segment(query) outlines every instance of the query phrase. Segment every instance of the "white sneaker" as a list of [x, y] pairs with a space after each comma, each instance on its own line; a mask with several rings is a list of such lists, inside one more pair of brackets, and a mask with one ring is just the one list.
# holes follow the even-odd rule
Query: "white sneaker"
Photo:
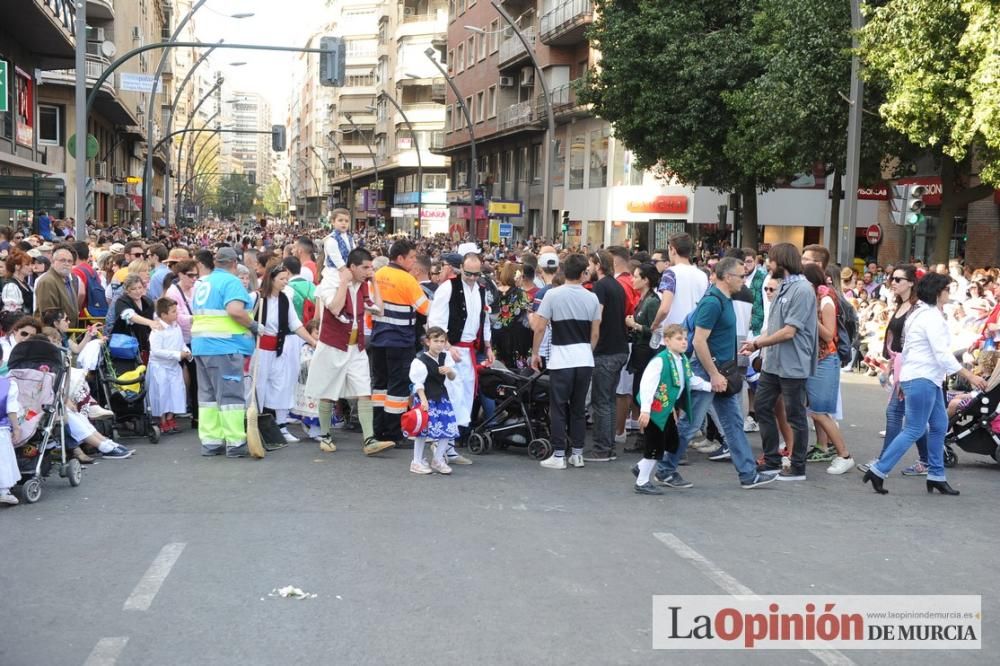
[[627, 431], [626, 433], [616, 434], [614, 438], [615, 444], [623, 446], [627, 444]]
[[[440, 462], [436, 460], [432, 460], [430, 467], [432, 470], [444, 475], [450, 475], [452, 472], [452, 468], [445, 462]], [[411, 469], [412, 472], [412, 466]]]
[[582, 454], [573, 454], [569, 456], [568, 461], [569, 466], [576, 468], [583, 468], [585, 465], [584, 460]]
[[851, 470], [854, 466], [854, 460], [851, 458], [836, 457], [829, 466], [826, 471], [828, 474], [835, 475], [843, 474]]
[[410, 465], [410, 472], [421, 475], [427, 475], [432, 473], [432, 469], [424, 462], [412, 461]]
[[557, 456], [555, 454], [544, 460], [540, 461], [540, 466], [551, 469], [556, 469], [563, 470], [567, 468], [565, 456]]
[[300, 440], [289, 432], [287, 428], [281, 428], [280, 430], [286, 442], [291, 443], [299, 442]]
[[718, 446], [714, 441], [703, 439], [689, 444], [689, 448], [702, 453], [710, 453], [716, 450]]
[[748, 415], [744, 420], [743, 429], [745, 433], [758, 432], [759, 430], [759, 426], [753, 417]]
[[17, 497], [12, 494], [8, 491], [4, 491], [0, 496], [0, 504], [12, 505], [18, 505], [19, 501]]
[[90, 419], [95, 419], [110, 418], [115, 416], [114, 412], [96, 404], [91, 404], [86, 407], [85, 415]]
[[626, 421], [626, 431], [636, 431], [640, 430], [640, 426], [638, 420], [629, 417]]

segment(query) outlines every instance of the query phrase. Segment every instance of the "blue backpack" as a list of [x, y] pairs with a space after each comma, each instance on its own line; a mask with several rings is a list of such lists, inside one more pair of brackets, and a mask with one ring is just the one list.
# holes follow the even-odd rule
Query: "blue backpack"
[[106, 317], [109, 311], [109, 305], [106, 297], [105, 290], [95, 270], [90, 266], [82, 266], [81, 270], [85, 277], [86, 301], [85, 309], [88, 315], [92, 317]]
[[[689, 358], [693, 356], [694, 350], [693, 343], [693, 339], [696, 327], [695, 323], [698, 311], [702, 303], [709, 294], [707, 291], [706, 293], [691, 312], [685, 318], [682, 324], [687, 332], [687, 340], [688, 346], [686, 354]], [[719, 301], [721, 306], [722, 302], [718, 295], [712, 294]]]

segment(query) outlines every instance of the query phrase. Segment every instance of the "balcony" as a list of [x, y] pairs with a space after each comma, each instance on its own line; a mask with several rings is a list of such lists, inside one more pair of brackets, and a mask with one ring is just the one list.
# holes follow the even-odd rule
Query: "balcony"
[[[92, 88], [96, 81], [110, 65], [110, 61], [102, 56], [87, 53], [86, 58], [86, 78], [88, 88]], [[76, 74], [75, 69], [61, 69], [57, 70], [42, 70], [41, 75], [41, 82], [47, 84], [59, 84], [71, 86], [76, 86]], [[111, 96], [115, 96], [116, 92], [114, 84], [114, 77], [109, 77], [102, 85], [101, 90]]]
[[92, 19], [103, 20], [114, 20], [115, 16], [114, 4], [112, 0], [87, 0], [87, 16], [88, 20]]
[[543, 43], [554, 46], [564, 46], [577, 44], [585, 38], [585, 30], [593, 22], [593, 9], [591, 0], [565, 0], [540, 17], [540, 37]]
[[[550, 89], [549, 94], [555, 119], [567, 119], [573, 117], [583, 117], [589, 115], [589, 106], [581, 105], [577, 100], [577, 88], [581, 83], [583, 79], [576, 79], [567, 83], [558, 85]], [[540, 119], [545, 119], [546, 109], [544, 101], [544, 95], [540, 94], [535, 98], [535, 115]]]
[[[507, 31], [511, 35], [502, 41], [499, 48], [498, 61], [498, 65], [500, 69], [514, 64], [524, 58], [528, 57], [527, 51], [519, 38], [515, 35]], [[522, 30], [523, 35], [530, 46], [534, 48], [536, 42], [537, 30], [534, 26]]]
[[431, 101], [442, 104], [446, 103], [447, 87], [446, 82], [440, 78], [436, 78], [432, 84], [431, 89]]
[[505, 130], [532, 123], [534, 116], [532, 101], [524, 101], [510, 106], [499, 111], [497, 121], [498, 130]]
[[408, 37], [420, 35], [433, 35], [447, 32], [447, 12], [443, 10], [419, 13], [415, 12], [409, 7], [401, 7], [395, 35], [397, 41]]
[[[424, 103], [403, 103], [402, 108], [410, 122], [415, 124], [434, 123], [444, 123], [445, 109], [442, 104], [434, 102], [428, 102]], [[405, 120], [402, 114], [397, 111], [394, 115], [394, 121], [396, 125], [400, 125], [405, 124]]]

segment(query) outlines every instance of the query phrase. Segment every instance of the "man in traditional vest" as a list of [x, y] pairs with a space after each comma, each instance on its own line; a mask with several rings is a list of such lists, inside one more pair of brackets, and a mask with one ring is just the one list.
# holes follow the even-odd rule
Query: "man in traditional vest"
[[381, 314], [383, 305], [377, 289], [369, 290], [369, 280], [373, 277], [372, 256], [365, 248], [356, 248], [348, 254], [347, 265], [351, 278], [339, 283], [337, 290], [323, 297], [319, 341], [310, 364], [305, 390], [306, 395], [318, 400], [320, 436], [318, 440], [320, 449], [325, 452], [336, 452], [336, 446], [329, 434], [333, 404], [341, 398], [357, 398], [359, 419], [364, 439], [363, 452], [367, 455], [373, 455], [396, 445], [392, 440], [377, 440], [374, 435], [371, 378], [366, 347], [364, 318], [367, 312]]
[[[477, 391], [477, 365], [482, 359], [491, 365], [495, 359], [491, 344], [491, 328], [489, 324], [486, 290], [480, 283], [482, 272], [482, 260], [478, 253], [470, 252], [464, 255], [460, 275], [441, 284], [435, 293], [428, 317], [428, 327], [439, 327], [447, 331], [450, 353], [455, 363], [456, 379], [447, 381], [450, 400], [463, 436], [467, 435], [471, 422], [473, 404]], [[459, 454], [449, 449], [449, 459], [455, 458]]]
[[214, 272], [197, 280], [191, 304], [193, 312], [191, 347], [197, 370], [199, 413], [198, 430], [204, 456], [225, 454], [229, 457], [243, 457], [247, 453], [245, 424], [246, 412], [243, 379], [244, 358], [252, 355], [254, 348], [253, 336], [259, 328], [248, 312], [250, 297], [237, 275], [238, 256], [232, 247], [222, 247], [216, 253]]

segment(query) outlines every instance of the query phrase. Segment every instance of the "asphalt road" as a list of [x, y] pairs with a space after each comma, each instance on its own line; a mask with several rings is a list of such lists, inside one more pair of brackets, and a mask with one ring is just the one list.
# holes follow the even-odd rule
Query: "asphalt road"
[[[130, 460], [100, 462], [86, 469], [83, 486], [73, 489], [56, 476], [48, 480], [40, 503], [0, 510], [0, 665], [265, 664], [656, 664], [877, 664], [1000, 663], [995, 621], [985, 621], [982, 651], [841, 652], [660, 652], [651, 650], [651, 594], [725, 594], [725, 577], [759, 594], [981, 594], [984, 619], [999, 615], [996, 512], [1000, 471], [989, 459], [962, 453], [948, 479], [963, 492], [960, 498], [926, 495], [923, 479], [892, 476], [888, 496], [875, 496], [856, 471], [840, 477], [827, 476], [824, 465], [810, 465], [808, 481], [743, 491], [730, 463], [712, 463], [696, 452], [683, 472], [696, 487], [658, 497], [635, 496], [628, 469], [636, 455], [565, 471], [543, 470], [523, 452], [494, 453], [456, 470], [451, 478], [409, 474], [410, 450], [364, 458], [357, 435], [342, 434], [336, 454], [322, 454], [314, 443], [293, 444], [262, 461], [201, 458], [194, 435], [187, 431], [154, 445], [132, 439], [139, 452]], [[847, 440], [857, 460], [866, 460], [879, 450], [884, 395], [873, 381], [850, 376], [844, 386]], [[317, 596], [297, 601], [268, 595], [289, 584]]]

